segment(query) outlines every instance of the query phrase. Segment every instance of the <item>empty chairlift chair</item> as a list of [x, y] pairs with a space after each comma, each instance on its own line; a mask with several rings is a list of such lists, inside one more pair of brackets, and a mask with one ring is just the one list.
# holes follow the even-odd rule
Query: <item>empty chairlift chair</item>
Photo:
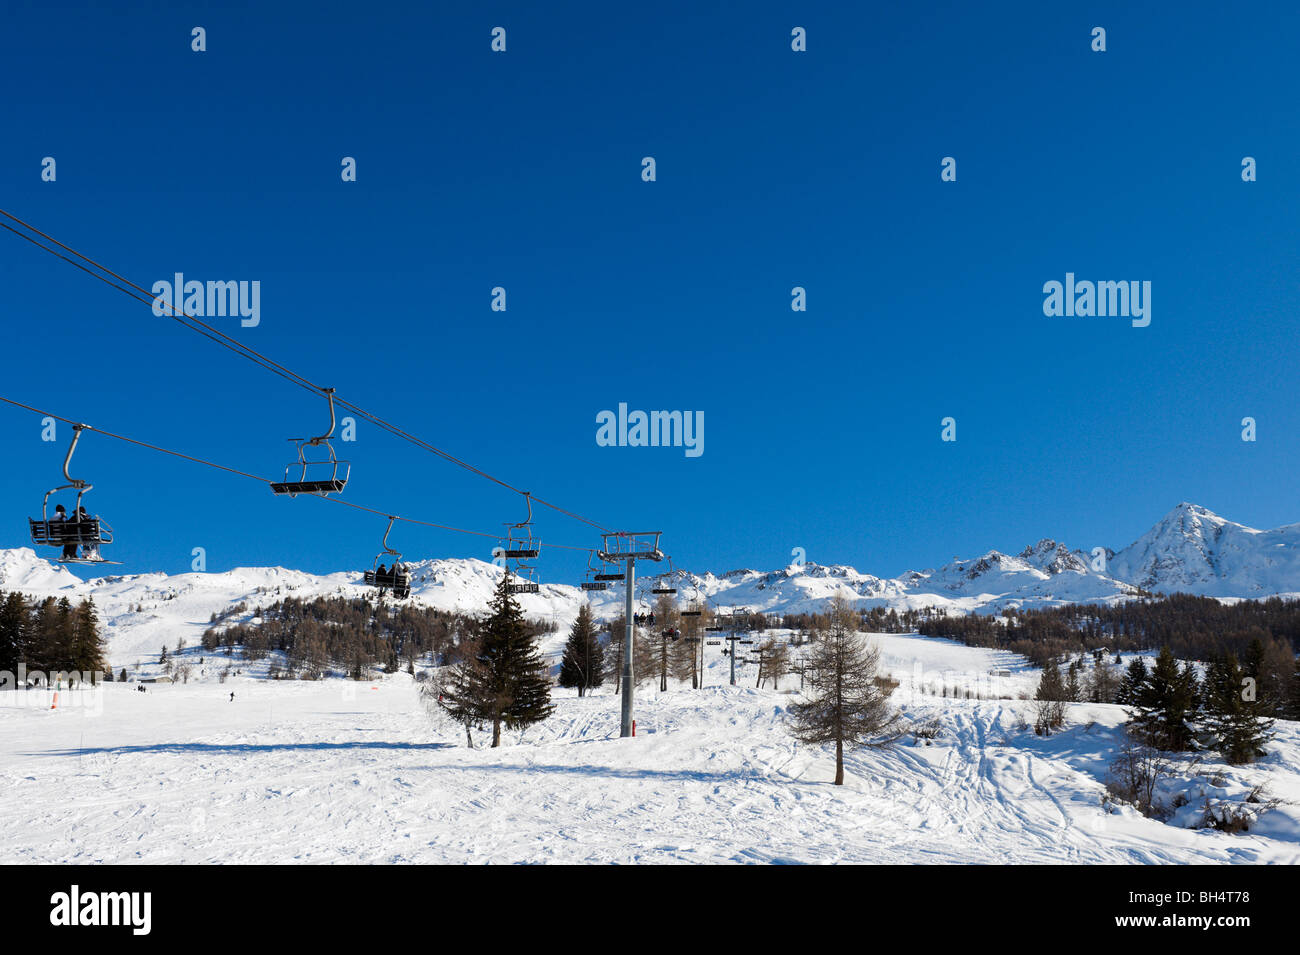
[[[608, 590], [609, 585], [608, 581], [602, 579], [598, 573], [596, 568], [591, 564], [594, 553], [589, 554], [588, 567], [585, 573], [584, 578], [580, 585], [583, 591], [603, 591]], [[621, 579], [622, 575], [618, 575]]]
[[[297, 443], [298, 460], [286, 466], [284, 481], [270, 483], [273, 494], [294, 497], [300, 494], [312, 494], [323, 496], [343, 492], [350, 475], [350, 464], [337, 458], [331, 442], [336, 423], [333, 387], [322, 390], [329, 402], [330, 420], [329, 430], [323, 435], [309, 438], [293, 438], [289, 440]], [[316, 447], [324, 446], [328, 454], [328, 459], [309, 460], [305, 448]]]
[[[671, 557], [669, 560], [669, 572], [658, 580], [651, 590], [651, 593], [657, 595], [675, 595], [677, 592], [677, 588], [672, 586], [676, 572], [672, 568]], [[668, 577], [667, 582], [664, 581], [663, 577]]]
[[529, 492], [522, 492], [525, 498], [528, 510], [526, 519], [521, 522], [507, 525], [507, 534], [501, 547], [497, 548], [493, 553], [512, 562], [513, 566], [507, 567], [508, 571], [514, 579], [508, 586], [508, 591], [513, 594], [539, 594], [540, 587], [535, 578], [535, 566], [524, 562], [536, 558], [540, 555], [541, 541], [532, 535], [531, 497]]

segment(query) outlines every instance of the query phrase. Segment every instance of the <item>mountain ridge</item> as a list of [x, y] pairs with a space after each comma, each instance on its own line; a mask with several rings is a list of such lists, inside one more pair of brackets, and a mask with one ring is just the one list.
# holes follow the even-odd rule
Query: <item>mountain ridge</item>
[[[834, 596], [844, 596], [863, 608], [940, 609], [949, 613], [996, 613], [1007, 607], [1043, 607], [1070, 603], [1121, 602], [1147, 592], [1189, 592], [1228, 600], [1300, 593], [1300, 523], [1262, 531], [1228, 520], [1200, 506], [1183, 501], [1128, 547], [1092, 556], [1046, 536], [1013, 555], [993, 549], [971, 559], [955, 559], [938, 567], [882, 578], [847, 565], [807, 562], [769, 571], [741, 568], [720, 574], [671, 571], [679, 604], [706, 600], [713, 606], [771, 613], [817, 612]], [[0, 590], [16, 590], [35, 596], [93, 597], [105, 620], [112, 662], [175, 644], [178, 637], [195, 644], [212, 616], [242, 602], [252, 607], [286, 597], [357, 596], [370, 591], [351, 570], [318, 575], [281, 567], [241, 568], [209, 573], [113, 575], [83, 581], [61, 565], [42, 559], [29, 548], [0, 550]], [[435, 558], [411, 563], [413, 602], [426, 606], [465, 613], [480, 612], [504, 570], [496, 565], [472, 558]], [[542, 583], [537, 594], [519, 595], [525, 614], [567, 627], [583, 602], [591, 603], [597, 616], [611, 617], [622, 612], [624, 598], [618, 585], [607, 591], [586, 593], [571, 584]], [[637, 597], [640, 609], [649, 609], [649, 584], [670, 574], [642, 576]]]

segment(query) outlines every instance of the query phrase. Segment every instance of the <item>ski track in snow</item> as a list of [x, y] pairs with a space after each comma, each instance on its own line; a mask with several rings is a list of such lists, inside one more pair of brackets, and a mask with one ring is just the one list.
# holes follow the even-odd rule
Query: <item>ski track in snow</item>
[[[0, 706], [0, 863], [406, 863], [784, 863], [1007, 862], [1052, 863], [1299, 862], [1296, 841], [1183, 829], [1100, 808], [1101, 785], [1088, 768], [1108, 754], [1121, 716], [1117, 707], [1076, 706], [1072, 729], [1045, 741], [1019, 727], [1027, 702], [914, 698], [903, 705], [910, 719], [941, 718], [944, 734], [930, 746], [910, 742], [847, 756], [847, 785], [835, 788], [830, 750], [801, 746], [788, 735], [783, 712], [792, 696], [755, 688], [639, 689], [637, 739], [617, 739], [618, 701], [607, 689], [585, 699], [557, 690], [555, 716], [493, 749], [465, 747], [463, 729], [426, 714], [409, 677], [398, 675], [379, 683], [242, 681], [154, 687], [146, 695], [119, 683], [105, 686], [102, 709]], [[1299, 800], [1300, 734], [1295, 723], [1279, 723], [1278, 758], [1261, 768], [1279, 794]]]

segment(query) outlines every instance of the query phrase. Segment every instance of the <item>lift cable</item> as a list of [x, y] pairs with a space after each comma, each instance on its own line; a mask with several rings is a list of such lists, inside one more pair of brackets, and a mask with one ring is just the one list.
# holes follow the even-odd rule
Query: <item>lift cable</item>
[[[99, 428], [6, 397], [0, 396], [0, 401], [19, 408], [72, 425], [79, 425], [86, 430], [120, 441], [267, 484], [270, 480], [248, 472]], [[369, 513], [392, 518], [406, 523], [497, 540], [501, 539], [501, 534], [471, 530], [399, 515], [334, 497], [325, 497], [324, 499]], [[594, 553], [596, 548], [557, 544], [539, 544], [539, 548], [545, 547]]]
[[[0, 214], [52, 243], [81, 261], [74, 260], [28, 235], [2, 222], [1, 227], [144, 304], [155, 305], [156, 296], [122, 276], [1, 208]], [[324, 389], [301, 375], [210, 325], [168, 303], [169, 315], [174, 320], [244, 358], [307, 390], [320, 394]], [[336, 395], [336, 402], [374, 425], [447, 461], [521, 495], [527, 492], [408, 432], [377, 415]], [[532, 500], [559, 513], [604, 532], [609, 530], [602, 525], [532, 494]]]

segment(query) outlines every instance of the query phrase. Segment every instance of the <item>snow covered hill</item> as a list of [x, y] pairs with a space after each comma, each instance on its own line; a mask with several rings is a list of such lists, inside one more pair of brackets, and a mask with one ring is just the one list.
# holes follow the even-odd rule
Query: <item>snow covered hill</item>
[[[1300, 524], [1261, 532], [1227, 520], [1195, 505], [1181, 503], [1139, 540], [1110, 557], [1103, 570], [1094, 570], [1092, 557], [1047, 538], [1012, 556], [997, 551], [892, 578], [880, 578], [846, 566], [794, 565], [777, 571], [735, 570], [721, 574], [678, 571], [672, 576], [681, 604], [707, 599], [712, 605], [773, 613], [810, 612], [822, 609], [829, 598], [840, 594], [865, 607], [907, 608], [942, 607], [953, 613], [996, 612], [1007, 606], [1038, 607], [1074, 602], [1113, 602], [1128, 599], [1139, 591], [1190, 592], [1224, 598], [1247, 598], [1300, 593]], [[93, 596], [107, 625], [110, 659], [115, 666], [128, 665], [182, 639], [195, 645], [211, 616], [243, 601], [251, 608], [287, 596], [359, 595], [365, 591], [356, 572], [316, 575], [280, 568], [244, 568], [206, 574], [108, 576], [84, 581], [26, 548], [0, 551], [0, 588], [41, 595]], [[492, 564], [470, 559], [437, 559], [413, 563], [412, 600], [425, 606], [474, 613], [482, 609], [503, 570]], [[622, 612], [621, 587], [588, 595], [572, 584], [543, 584], [540, 593], [519, 598], [527, 615], [566, 628], [588, 597], [599, 617]]]

